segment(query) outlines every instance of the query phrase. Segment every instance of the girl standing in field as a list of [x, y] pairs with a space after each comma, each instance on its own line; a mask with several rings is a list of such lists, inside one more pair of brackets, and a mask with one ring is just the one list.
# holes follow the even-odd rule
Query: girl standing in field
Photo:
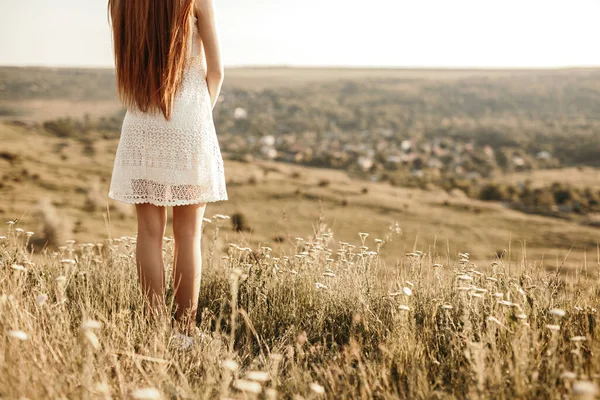
[[135, 0], [109, 0], [108, 4], [112, 27], [118, 94], [127, 110], [115, 159], [108, 196], [115, 200], [136, 205], [137, 225], [136, 259], [141, 286], [147, 297], [149, 310], [155, 313], [165, 308], [165, 281], [162, 247], [166, 226], [168, 205], [173, 207], [172, 221], [175, 247], [173, 266], [173, 275], [177, 307], [176, 318], [183, 328], [182, 338], [191, 340], [190, 335], [194, 334], [201, 274], [201, 229], [206, 203], [227, 200], [223, 163], [211, 113], [218, 99], [224, 75], [217, 36], [212, 0]]

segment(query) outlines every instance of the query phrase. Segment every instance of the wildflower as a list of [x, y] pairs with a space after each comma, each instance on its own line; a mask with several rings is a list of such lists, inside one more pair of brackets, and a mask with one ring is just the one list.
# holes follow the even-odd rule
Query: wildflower
[[494, 297], [499, 298], [503, 298], [504, 296], [504, 294], [500, 292], [496, 292], [495, 294], [494, 292]]
[[494, 283], [498, 282], [498, 279], [492, 277], [488, 277], [485, 279], [492, 282], [496, 282]]
[[443, 266], [442, 264], [436, 263], [431, 267], [436, 268], [442, 268]]
[[230, 359], [223, 361], [223, 367], [232, 372], [235, 372], [238, 368], [238, 364], [233, 360]]
[[330, 277], [335, 277], [336, 275], [332, 272], [328, 271], [322, 274], [325, 276]]
[[7, 336], [21, 341], [25, 341], [29, 339], [29, 335], [23, 331], [19, 330], [10, 330], [7, 332]]
[[88, 329], [82, 331], [83, 335], [83, 336], [87, 341], [95, 350], [99, 350], [101, 347], [99, 340], [95, 333]]
[[17, 264], [12, 264], [11, 267], [12, 269], [17, 271], [26, 272], [27, 270], [23, 265]]
[[573, 394], [580, 396], [585, 396], [589, 398], [592, 398], [597, 395], [599, 391], [597, 386], [594, 382], [586, 381], [575, 381], [572, 386]]
[[206, 223], [211, 223], [212, 221], [211, 219], [207, 218], [203, 218], [203, 222]]
[[139, 388], [141, 389], [136, 389], [131, 392], [131, 397], [136, 400], [157, 400], [162, 399], [162, 396], [158, 389], [154, 388]]
[[365, 253], [370, 256], [374, 256], [378, 254], [377, 252], [373, 251], [368, 251], [370, 252]]
[[498, 304], [510, 307], [514, 305], [512, 302], [504, 300], [500, 300], [499, 299]]
[[546, 327], [546, 328], [552, 331], [558, 331], [560, 330], [560, 326], [559, 325], [549, 324], [548, 324], [544, 326]]
[[66, 283], [66, 277], [62, 275], [55, 278], [55, 281], [60, 284], [64, 283], [65, 281]]
[[463, 292], [467, 292], [473, 289], [471, 288], [473, 287], [459, 287], [458, 286], [457, 291]]
[[360, 232], [359, 231], [359, 236], [362, 241], [364, 241], [369, 235], [368, 233]]
[[260, 394], [262, 390], [262, 386], [260, 383], [247, 380], [239, 379], [234, 382], [233, 386], [237, 389], [244, 392], [247, 392], [255, 394]]
[[453, 306], [448, 304], [444, 304], [440, 306], [443, 310], [444, 309], [448, 310], [453, 309]]
[[44, 294], [40, 294], [36, 296], [35, 300], [37, 305], [40, 306], [44, 305], [47, 301], [48, 300], [48, 296]]
[[575, 336], [570, 338], [570, 340], [573, 342], [582, 342], [587, 340], [587, 337], [583, 336]]
[[310, 389], [316, 394], [320, 395], [325, 393], [325, 391], [324, 387], [317, 383], [313, 382], [309, 384]]
[[316, 289], [327, 289], [329, 288], [325, 285], [321, 283], [317, 282], [315, 284]]
[[77, 262], [73, 259], [72, 259], [64, 258], [66, 259], [61, 259], [60, 262], [62, 264], [68, 264], [75, 265], [76, 263]]
[[296, 236], [295, 241], [299, 242], [303, 242], [304, 240], [305, 239], [301, 237], [297, 237]]
[[527, 319], [527, 315], [523, 313], [518, 313], [520, 314], [516, 314], [515, 316], [517, 319], [521, 319], [522, 320]]
[[230, 216], [225, 215], [221, 214], [217, 214], [213, 216], [213, 219], [222, 220], [226, 220], [230, 219]]
[[259, 371], [248, 371], [246, 374], [246, 378], [249, 380], [257, 382], [267, 382], [271, 379], [268, 373], [267, 372]]
[[375, 238], [374, 241], [377, 244], [383, 244], [384, 242], [385, 241], [379, 238]]
[[563, 379], [576, 379], [577, 375], [573, 372], [569, 371], [565, 371], [559, 376]]
[[6, 240], [6, 236], [0, 236], [0, 240]]
[[483, 298], [484, 296], [482, 294], [471, 291], [470, 293], [469, 291], [469, 296], [477, 298]]
[[17, 234], [20, 234], [24, 232], [25, 231], [21, 228], [16, 228], [15, 231]]
[[94, 390], [100, 394], [102, 394], [110, 398], [110, 387], [107, 383], [103, 382], [104, 383], [98, 383], [94, 386]]
[[408, 287], [404, 287], [403, 289], [403, 293], [407, 296], [411, 296], [412, 294], [412, 290]]
[[6, 224], [10, 226], [11, 225], [13, 225], [17, 222], [14, 220], [10, 220], [12, 221], [7, 221]]
[[271, 248], [267, 246], [264, 246], [260, 248], [263, 250], [263, 251], [268, 253], [272, 251], [272, 248]]
[[81, 325], [81, 329], [85, 330], [90, 329], [99, 329], [102, 327], [102, 323], [98, 321], [94, 320], [84, 320]]
[[414, 287], [414, 284], [410, 281], [406, 280], [408, 281], [405, 281], [406, 284], [412, 287]]
[[65, 243], [68, 245], [72, 245], [76, 243], [76, 241], [72, 239], [68, 239], [70, 240], [65, 240]]
[[565, 310], [554, 308], [556, 309], [553, 309], [549, 310], [549, 313], [554, 316], [559, 317], [563, 317], [566, 315], [566, 311]]
[[406, 311], [410, 311], [410, 308], [406, 305], [400, 305], [397, 307], [401, 310]]
[[461, 275], [457, 276], [457, 280], [472, 281], [473, 281], [473, 278], [470, 276], [466, 274]]

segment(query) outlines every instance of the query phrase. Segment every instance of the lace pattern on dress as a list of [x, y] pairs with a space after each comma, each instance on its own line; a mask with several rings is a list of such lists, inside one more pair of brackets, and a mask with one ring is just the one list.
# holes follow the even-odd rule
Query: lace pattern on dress
[[194, 20], [193, 36], [193, 45], [189, 53], [182, 84], [175, 97], [171, 120], [167, 121], [161, 113], [145, 113], [135, 109], [128, 110], [124, 119], [115, 159], [109, 194], [110, 198], [131, 204], [148, 203], [159, 205], [183, 205], [228, 200], [226, 188], [223, 162], [213, 120], [211, 102], [206, 81], [206, 61], [202, 47], [197, 40], [198, 31]]

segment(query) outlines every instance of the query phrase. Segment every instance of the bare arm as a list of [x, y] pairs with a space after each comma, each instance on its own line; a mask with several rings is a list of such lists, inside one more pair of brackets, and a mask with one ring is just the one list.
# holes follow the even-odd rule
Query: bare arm
[[199, 27], [199, 33], [203, 43], [207, 64], [207, 84], [211, 99], [213, 109], [216, 104], [220, 92], [224, 77], [224, 69], [222, 61], [217, 33], [214, 8], [212, 0], [196, 0], [195, 4]]

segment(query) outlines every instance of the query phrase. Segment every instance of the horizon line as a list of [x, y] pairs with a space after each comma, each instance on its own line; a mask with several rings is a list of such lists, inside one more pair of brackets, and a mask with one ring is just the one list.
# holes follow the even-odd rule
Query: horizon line
[[[225, 66], [225, 69], [328, 69], [337, 70], [341, 69], [354, 70], [483, 70], [549, 70], [572, 69], [600, 69], [600, 64], [596, 65], [573, 65], [549, 66], [467, 66], [422, 65], [389, 66], [365, 65], [304, 65], [282, 64], [240, 64]], [[114, 69], [114, 66], [102, 65], [55, 65], [33, 64], [0, 64], [0, 68], [33, 68], [56, 69]]]

